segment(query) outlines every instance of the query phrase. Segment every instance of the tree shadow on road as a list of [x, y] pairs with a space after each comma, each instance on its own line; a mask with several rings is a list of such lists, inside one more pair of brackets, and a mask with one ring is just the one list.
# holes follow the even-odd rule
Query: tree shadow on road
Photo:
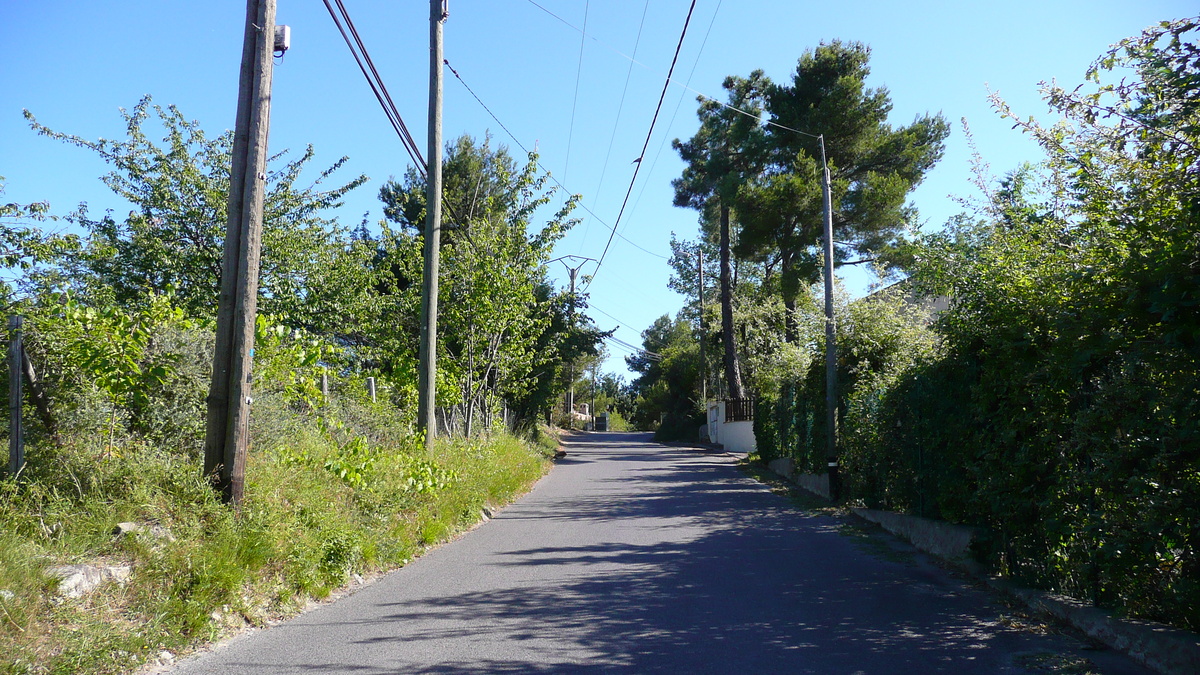
[[988, 594], [927, 566], [912, 566], [864, 554], [851, 539], [840, 535], [837, 519], [803, 512], [738, 472], [729, 457], [647, 444], [645, 436], [613, 441], [607, 433], [593, 442], [572, 439], [568, 457], [614, 467], [613, 475], [597, 477], [604, 490], [538, 501], [499, 514], [497, 519], [564, 519], [583, 526], [604, 521], [620, 523], [624, 539], [576, 544], [537, 542], [507, 550], [485, 564], [522, 572], [504, 577], [507, 586], [448, 594], [409, 593], [402, 602], [383, 592], [373, 601], [383, 617], [366, 620], [310, 613], [296, 623], [345, 632], [368, 666], [351, 663], [291, 664], [288, 672], [425, 673], [485, 672], [490, 673], [863, 673], [1028, 673], [1029, 654], [1077, 652], [1080, 646], [1059, 635], [1039, 635], [1004, 626]]

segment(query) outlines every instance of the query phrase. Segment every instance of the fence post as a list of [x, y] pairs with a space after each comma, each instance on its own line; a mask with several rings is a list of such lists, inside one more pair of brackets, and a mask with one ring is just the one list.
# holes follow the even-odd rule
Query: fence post
[[322, 372], [321, 375], [320, 386], [323, 399], [327, 400], [329, 396], [329, 384], [328, 375], [326, 372]]
[[376, 379], [373, 377], [367, 377], [367, 385], [368, 389], [371, 399], [372, 403], [376, 403]]
[[9, 318], [10, 339], [9, 350], [9, 392], [10, 416], [9, 475], [16, 476], [24, 464], [24, 444], [21, 414], [22, 402], [22, 331], [23, 317], [14, 315]]

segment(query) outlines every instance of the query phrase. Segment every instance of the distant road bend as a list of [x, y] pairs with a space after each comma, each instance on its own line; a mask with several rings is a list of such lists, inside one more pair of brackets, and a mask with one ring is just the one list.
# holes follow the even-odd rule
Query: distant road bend
[[[995, 674], [1098, 672], [1119, 675], [1148, 673], [1121, 655], [1091, 648], [1069, 636], [1015, 629], [1000, 619], [1008, 611], [987, 594], [899, 545], [842, 533], [838, 519], [805, 513], [742, 474], [724, 453], [653, 445], [648, 434], [596, 433], [576, 437], [557, 466], [532, 492], [477, 529], [351, 595], [268, 630], [249, 633], [207, 653], [182, 661], [173, 673], [271, 674], [294, 673], [602, 673]], [[1092, 670], [1067, 669], [1088, 659]]]

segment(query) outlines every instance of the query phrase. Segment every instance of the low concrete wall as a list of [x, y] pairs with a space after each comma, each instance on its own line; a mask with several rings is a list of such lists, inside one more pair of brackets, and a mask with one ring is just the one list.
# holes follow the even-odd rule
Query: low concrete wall
[[992, 587], [1026, 604], [1035, 610], [1052, 615], [1074, 626], [1095, 640], [1123, 651], [1150, 668], [1166, 675], [1195, 675], [1200, 672], [1200, 637], [1195, 633], [1151, 622], [1120, 618], [1078, 600], [1059, 595], [1021, 587], [1006, 580], [990, 577], [985, 580]]
[[789, 480], [793, 479], [794, 473], [794, 461], [790, 458], [780, 458], [768, 462], [768, 468], [775, 473]]
[[794, 482], [800, 487], [808, 491], [818, 495], [826, 499], [832, 499], [829, 484], [829, 478], [828, 474], [797, 474], [794, 478]]
[[790, 481], [809, 492], [813, 493], [827, 499], [831, 499], [828, 474], [796, 474], [794, 460], [790, 458], [781, 458], [769, 462], [768, 466], [773, 472]]
[[978, 528], [956, 525], [940, 521], [892, 512], [852, 507], [851, 511], [860, 517], [880, 525], [886, 530], [911, 542], [918, 548], [948, 560], [963, 562], [970, 561], [970, 545], [981, 532]]
[[[1050, 593], [1021, 587], [1009, 581], [987, 575], [970, 556], [970, 545], [984, 530], [904, 514], [861, 508], [851, 508], [853, 513], [912, 543], [916, 548], [956, 563], [981, 578], [989, 585], [1038, 611], [1050, 614], [1074, 626], [1094, 639], [1125, 652], [1148, 667], [1167, 675], [1194, 675], [1200, 672], [1200, 638], [1194, 633], [1150, 622], [1123, 619], [1074, 599]], [[788, 457], [771, 461], [768, 465], [773, 472], [809, 491], [829, 499], [828, 474], [796, 474], [794, 461]]]

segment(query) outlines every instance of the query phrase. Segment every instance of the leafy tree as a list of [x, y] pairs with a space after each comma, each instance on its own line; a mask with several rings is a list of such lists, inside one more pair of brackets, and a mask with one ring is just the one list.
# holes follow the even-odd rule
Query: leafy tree
[[639, 429], [657, 429], [656, 440], [668, 440], [695, 437], [696, 429], [704, 420], [702, 405], [697, 396], [699, 372], [698, 344], [692, 333], [690, 322], [683, 318], [664, 315], [643, 332], [643, 350], [625, 358], [628, 368], [640, 374], [630, 385], [636, 402], [634, 421]]
[[[576, 201], [573, 197], [540, 228], [530, 233], [535, 212], [548, 203], [552, 193], [546, 189], [546, 177], [538, 176], [535, 156], [519, 167], [503, 146], [493, 149], [488, 138], [481, 143], [465, 135], [447, 145], [444, 169], [449, 236], [442, 239], [442, 299], [439, 348], [448, 357], [439, 361], [457, 393], [443, 402], [464, 405], [467, 430], [471, 432], [476, 410], [500, 399], [518, 401], [522, 414], [534, 414], [547, 403], [562, 364], [574, 354], [594, 353], [600, 333], [584, 323], [573, 307], [577, 299], [555, 296], [547, 282], [547, 263], [554, 244], [576, 223], [569, 215]], [[387, 217], [402, 229], [389, 235], [410, 255], [422, 246], [425, 180], [411, 170], [402, 182], [390, 181], [380, 190]], [[413, 284], [421, 272], [409, 266], [395, 280]]]
[[[28, 291], [27, 279], [37, 268], [57, 259], [80, 246], [77, 235], [46, 232], [36, 224], [57, 221], [58, 217], [51, 214], [49, 202], [35, 202], [30, 204], [9, 203], [0, 205], [0, 265], [9, 276], [2, 278], [2, 294], [6, 303], [10, 305], [15, 302], [22, 291]], [[4, 195], [4, 177], [0, 175], [0, 196]]]
[[[193, 316], [212, 315], [219, 288], [232, 141], [230, 130], [210, 139], [196, 121], [189, 121], [178, 108], [154, 105], [147, 96], [129, 111], [122, 111], [127, 138], [90, 140], [51, 130], [25, 111], [31, 127], [39, 133], [94, 152], [114, 168], [101, 179], [108, 187], [135, 207], [122, 222], [108, 214], [94, 221], [84, 205], [69, 219], [89, 233], [82, 251], [65, 263], [61, 280], [74, 285], [87, 284], [111, 289], [116, 301], [130, 304], [150, 292], [173, 292], [179, 304]], [[315, 152], [310, 145], [300, 157], [285, 162], [286, 150], [270, 158], [264, 210], [260, 308], [263, 312], [282, 317], [294, 324], [327, 329], [332, 316], [329, 299], [340, 289], [352, 287], [343, 279], [331, 278], [322, 272], [338, 266], [345, 247], [346, 233], [320, 212], [340, 206], [343, 195], [366, 181], [365, 175], [327, 191], [319, 187], [347, 160], [343, 158], [324, 171], [307, 188], [296, 185]], [[165, 132], [161, 144], [150, 139], [144, 126], [153, 113]], [[341, 264], [341, 272], [354, 266]]]
[[[848, 264], [854, 254], [888, 263], [888, 255], [916, 214], [905, 199], [942, 155], [948, 126], [940, 114], [919, 116], [910, 125], [894, 128], [886, 121], [892, 106], [886, 87], [867, 88], [870, 48], [860, 43], [834, 41], [802, 54], [790, 84], [765, 83], [761, 94], [770, 122], [759, 132], [765, 136], [766, 156], [763, 170], [750, 175], [737, 186], [736, 205], [743, 228], [737, 249], [739, 255], [755, 258], [776, 253], [779, 257], [782, 299], [791, 313], [803, 289], [820, 278], [820, 242], [823, 236], [822, 157], [827, 158], [831, 174], [836, 264]], [[788, 341], [796, 341], [795, 323], [788, 319]], [[764, 142], [755, 140], [754, 149]]]
[[760, 169], [764, 136], [756, 116], [762, 112], [763, 94], [770, 82], [761, 71], [755, 71], [749, 78], [727, 77], [723, 84], [728, 93], [728, 105], [702, 97], [698, 113], [701, 128], [686, 143], [676, 139], [672, 144], [687, 165], [680, 178], [673, 180], [676, 206], [693, 208], [701, 212], [702, 217], [712, 219], [714, 213], [719, 226], [720, 278], [720, 299], [724, 371], [730, 398], [745, 398], [733, 321], [733, 291], [730, 220], [732, 207], [740, 185]]
[[[948, 232], [929, 237], [919, 249], [914, 279], [955, 299], [937, 326], [944, 340], [945, 358], [916, 371], [897, 390], [892, 419], [907, 419], [945, 410], [950, 423], [922, 429], [921, 447], [946, 459], [953, 471], [929, 478], [938, 510], [947, 517], [992, 528], [992, 559], [1003, 572], [1137, 615], [1195, 628], [1200, 604], [1200, 541], [1196, 537], [1200, 484], [1191, 478], [1200, 459], [1200, 324], [1195, 309], [1200, 299], [1200, 210], [1200, 108], [1196, 103], [1200, 80], [1199, 17], [1159, 24], [1115, 46], [1086, 73], [1090, 84], [1071, 90], [1046, 85], [1042, 93], [1065, 120], [1050, 127], [1018, 116], [998, 97], [997, 109], [1040, 143], [1048, 158], [1042, 169], [1022, 168], [1002, 181], [979, 219], [962, 219]], [[884, 421], [881, 444], [912, 445]], [[1135, 73], [1114, 85], [1104, 82], [1117, 69]]]

